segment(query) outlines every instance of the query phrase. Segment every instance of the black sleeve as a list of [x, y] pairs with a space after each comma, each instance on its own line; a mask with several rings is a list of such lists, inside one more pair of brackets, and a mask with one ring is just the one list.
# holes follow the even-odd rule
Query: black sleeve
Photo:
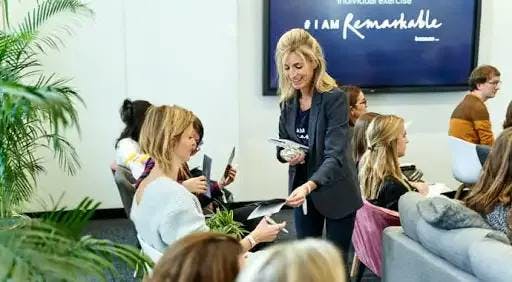
[[410, 191], [406, 186], [398, 180], [393, 178], [394, 179], [385, 179], [379, 191], [377, 198], [374, 203], [374, 204], [391, 210], [398, 211], [398, 201], [401, 196], [406, 193]]

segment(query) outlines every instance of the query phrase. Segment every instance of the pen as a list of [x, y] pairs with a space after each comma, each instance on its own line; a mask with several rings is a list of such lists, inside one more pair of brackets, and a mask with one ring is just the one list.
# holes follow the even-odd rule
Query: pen
[[[267, 222], [268, 223], [272, 225], [276, 225], [277, 224], [271, 217], [267, 216], [265, 218]], [[284, 232], [288, 234], [289, 233], [287, 229], [285, 228], [280, 229]]]

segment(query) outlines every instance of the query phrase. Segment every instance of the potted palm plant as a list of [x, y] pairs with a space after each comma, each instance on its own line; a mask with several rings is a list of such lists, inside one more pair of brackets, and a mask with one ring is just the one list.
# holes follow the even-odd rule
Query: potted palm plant
[[3, 21], [0, 33], [0, 281], [81, 281], [90, 280], [91, 276], [101, 280], [106, 280], [106, 273], [117, 273], [113, 263], [113, 258], [119, 259], [134, 267], [138, 265], [151, 266], [151, 262], [133, 247], [119, 244], [82, 235], [82, 230], [99, 204], [91, 199], [85, 199], [73, 210], [57, 209], [42, 218], [29, 218], [21, 213], [23, 204], [30, 200], [35, 188], [38, 175], [44, 171], [43, 160], [40, 154], [41, 150], [50, 150], [66, 172], [72, 175], [76, 173], [80, 166], [77, 154], [73, 146], [63, 135], [63, 130], [69, 128], [79, 129], [76, 104], [83, 103], [77, 92], [63, 79], [54, 74], [47, 75], [42, 71], [38, 56], [48, 48], [60, 48], [62, 40], [56, 32], [44, 33], [39, 30], [48, 20], [65, 13], [80, 16], [93, 15], [92, 10], [79, 0], [42, 0], [35, 2], [35, 7], [27, 15], [20, 24], [14, 27], [9, 20], [9, 0], [0, 0], [0, 8]]

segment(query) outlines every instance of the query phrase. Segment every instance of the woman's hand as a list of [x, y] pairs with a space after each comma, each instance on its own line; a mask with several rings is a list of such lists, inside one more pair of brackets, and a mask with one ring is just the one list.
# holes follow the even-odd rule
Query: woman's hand
[[206, 192], [207, 190], [207, 184], [206, 177], [204, 176], [198, 176], [200, 177], [191, 178], [182, 182], [182, 185], [188, 190], [192, 193], [198, 194], [202, 194]]
[[220, 180], [219, 185], [219, 186], [221, 189], [230, 184], [235, 180], [237, 172], [236, 168], [230, 165], [229, 168], [227, 175], [227, 177], [224, 177]]
[[299, 151], [297, 154], [288, 161], [289, 165], [294, 166], [298, 164], [303, 164], [305, 159], [305, 153], [303, 151]]
[[308, 194], [308, 184], [305, 183], [294, 190], [292, 192], [286, 200], [286, 204], [289, 206], [293, 207], [297, 207], [303, 204]]
[[271, 242], [275, 240], [281, 229], [282, 229], [286, 226], [286, 222], [283, 222], [279, 224], [272, 225], [267, 222], [266, 218], [263, 218], [256, 227], [250, 234], [254, 239], [255, 239], [256, 243], [267, 242]]
[[411, 185], [416, 188], [421, 195], [425, 196], [427, 195], [429, 191], [429, 187], [427, 183], [421, 182], [410, 182]]

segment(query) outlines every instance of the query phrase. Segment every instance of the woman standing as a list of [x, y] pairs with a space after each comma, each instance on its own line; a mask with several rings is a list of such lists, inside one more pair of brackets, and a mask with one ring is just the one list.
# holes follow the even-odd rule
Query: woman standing
[[303, 144], [309, 147], [308, 152], [278, 149], [277, 157], [279, 161], [289, 164], [289, 189], [290, 195], [287, 200], [287, 204], [293, 207], [304, 206], [295, 209], [294, 213], [296, 230], [298, 238], [313, 237], [321, 237], [326, 222], [326, 236], [340, 248], [345, 257], [350, 244], [356, 210], [362, 205], [360, 193], [357, 182], [354, 163], [347, 153], [349, 141], [347, 136], [348, 124], [347, 98], [338, 88], [333, 78], [327, 74], [324, 56], [321, 48], [316, 39], [303, 29], [292, 29], [284, 34], [278, 42], [275, 56], [279, 79], [280, 101], [281, 111], [279, 123], [279, 137]]

